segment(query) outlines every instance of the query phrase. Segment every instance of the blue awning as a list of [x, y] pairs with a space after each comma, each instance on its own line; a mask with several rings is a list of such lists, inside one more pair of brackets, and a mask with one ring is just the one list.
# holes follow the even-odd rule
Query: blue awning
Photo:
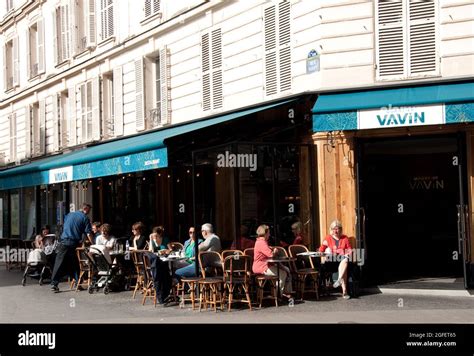
[[467, 103], [463, 108], [452, 106], [452, 115], [459, 115], [459, 109], [463, 110], [465, 114], [459, 120], [459, 116], [453, 117], [448, 116], [448, 109], [446, 112], [446, 123], [464, 121], [474, 121], [473, 111], [471, 102], [474, 102], [474, 82], [458, 83], [420, 86], [378, 90], [371, 90], [333, 94], [323, 94], [319, 96], [312, 110], [313, 116], [313, 131], [357, 130], [357, 112], [361, 110], [380, 108], [419, 106], [434, 104], [448, 104]]
[[294, 101], [293, 99], [228, 114], [213, 118], [190, 122], [174, 126], [157, 131], [93, 146], [69, 153], [52, 156], [27, 164], [0, 172], [0, 190], [54, 183], [58, 183], [99, 177], [167, 167], [168, 163], [167, 149], [165, 143], [166, 139], [184, 134], [210, 126], [226, 122]]

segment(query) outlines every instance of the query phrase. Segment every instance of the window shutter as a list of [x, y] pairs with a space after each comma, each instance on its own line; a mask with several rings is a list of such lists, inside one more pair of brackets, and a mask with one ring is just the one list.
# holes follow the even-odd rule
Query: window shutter
[[37, 22], [37, 35], [38, 43], [37, 41], [38, 65], [38, 73], [44, 73], [45, 71], [45, 63], [44, 42], [44, 30], [43, 19], [39, 19]]
[[53, 31], [53, 45], [54, 65], [55, 65], [59, 64], [60, 50], [59, 42], [60, 40], [60, 36], [61, 34], [59, 29], [58, 28], [58, 24], [60, 23], [60, 19], [58, 19], [59, 10], [60, 9], [56, 8], [52, 15]]
[[394, 79], [402, 77], [406, 75], [405, 68], [405, 54], [407, 50], [404, 29], [404, 22], [406, 9], [402, 0], [378, 0], [376, 8], [376, 60], [377, 68], [376, 75], [378, 79]]
[[113, 0], [108, 0], [109, 2], [107, 17], [107, 38], [112, 37], [114, 34], [114, 11]]
[[161, 99], [160, 103], [161, 107], [160, 110], [161, 116], [160, 121], [161, 125], [171, 124], [170, 96], [170, 74], [169, 51], [166, 45], [160, 52], [160, 85]]
[[76, 88], [72, 87], [68, 89], [68, 117], [67, 124], [68, 138], [67, 142], [68, 146], [73, 146], [77, 144], [77, 135], [76, 120], [77, 116], [76, 105], [76, 94], [75, 89]]
[[434, 0], [419, 1], [409, 0], [409, 52], [410, 56], [409, 63], [409, 75], [432, 74], [437, 74], [437, 62], [436, 29], [436, 6]]
[[286, 91], [291, 89], [291, 77], [292, 79], [291, 71], [291, 27], [290, 29], [291, 17], [290, 11], [291, 7], [290, 2], [285, 1], [279, 4], [279, 21], [278, 25], [279, 29], [279, 58], [280, 80], [280, 91]]
[[101, 40], [104, 40], [107, 36], [106, 37], [107, 32], [106, 23], [107, 16], [106, 15], [106, 1], [108, 0], [100, 0], [101, 2], [101, 9], [100, 7], [101, 15]]
[[68, 113], [69, 108], [67, 108], [68, 102], [65, 101], [68, 96], [64, 94], [58, 94], [58, 111], [59, 109], [58, 117], [60, 128], [60, 148], [66, 148], [68, 145], [68, 119], [67, 121], [68, 116], [67, 111]]
[[265, 68], [265, 95], [273, 95], [277, 93], [277, 54], [276, 49], [277, 45], [276, 12], [276, 8], [274, 4], [264, 10], [264, 32]]
[[27, 49], [26, 53], [27, 69], [27, 76], [29, 79], [33, 77], [32, 73], [31, 52], [31, 35], [32, 37], [31, 31], [31, 27], [29, 27], [26, 32], [26, 43]]
[[160, 0], [154, 0], [153, 3], [153, 13], [155, 14], [159, 12], [160, 10]]
[[61, 54], [59, 58], [59, 62], [62, 62], [70, 57], [70, 33], [69, 29], [70, 23], [69, 17], [68, 4], [67, 4], [60, 7], [60, 19], [61, 37], [60, 41], [61, 47]]
[[146, 18], [152, 15], [152, 0], [145, 0], [145, 8], [144, 6], [145, 18]]
[[93, 47], [96, 45], [96, 21], [95, 4], [95, 0], [88, 0], [88, 5], [86, 18], [87, 18], [86, 22], [87, 24], [86, 28], [87, 36], [88, 46]]
[[8, 66], [7, 59], [6, 51], [6, 47], [7, 46], [3, 45], [1, 47], [3, 58], [3, 71], [4, 87], [4, 91], [7, 91], [8, 89], [8, 69], [7, 71]]
[[145, 109], [144, 86], [144, 62], [143, 58], [139, 58], [141, 59], [135, 60], [135, 93], [136, 121], [136, 131], [145, 130], [145, 122], [144, 117]]
[[204, 111], [211, 109], [211, 87], [210, 72], [211, 74], [210, 56], [209, 34], [205, 33], [207, 34], [202, 35], [201, 43], [202, 69], [202, 96], [203, 94], [202, 102], [202, 106]]
[[31, 157], [32, 148], [31, 145], [31, 137], [32, 133], [31, 128], [31, 116], [30, 107], [29, 105], [25, 107], [25, 153], [25, 157]]
[[13, 86], [18, 86], [19, 84], [19, 45], [18, 36], [13, 37]]
[[43, 155], [45, 154], [46, 142], [46, 117], [45, 106], [45, 102], [46, 101], [43, 100], [39, 101], [39, 130], [40, 134], [39, 141], [39, 149], [38, 153], [39, 155]]
[[53, 152], [57, 152], [59, 149], [60, 145], [61, 127], [58, 109], [58, 95], [52, 95], [51, 97], [52, 103], [53, 125]]
[[113, 136], [119, 136], [123, 135], [123, 86], [122, 67], [116, 67], [113, 72], [113, 83], [114, 109]]
[[213, 109], [221, 108], [223, 105], [223, 94], [222, 71], [222, 36], [221, 29], [217, 29], [212, 32], [212, 95], [212, 99]]
[[13, 162], [17, 160], [17, 136], [16, 113], [13, 113], [9, 115], [10, 130], [10, 162]]
[[84, 14], [83, 5], [84, 7], [83, 1], [75, 0], [70, 0], [70, 9], [71, 13], [70, 20], [70, 26], [72, 30], [71, 35], [71, 54], [76, 55], [80, 53], [84, 50], [84, 46], [82, 40], [84, 33], [84, 29], [83, 20]]
[[80, 142], [83, 143], [89, 141], [88, 129], [89, 119], [92, 125], [92, 117], [89, 116], [89, 106], [92, 103], [88, 99], [89, 94], [88, 89], [88, 82], [85, 83], [81, 84], [80, 89], [81, 117], [80, 115], [81, 121], [80, 119], [81, 129], [81, 138]]
[[40, 154], [40, 135], [41, 137], [40, 130], [39, 109], [39, 104], [29, 105], [30, 116], [32, 121], [32, 154], [36, 156]]
[[92, 140], [101, 140], [101, 123], [100, 100], [100, 80], [98, 76], [92, 80], [92, 121], [93, 119], [92, 126]]

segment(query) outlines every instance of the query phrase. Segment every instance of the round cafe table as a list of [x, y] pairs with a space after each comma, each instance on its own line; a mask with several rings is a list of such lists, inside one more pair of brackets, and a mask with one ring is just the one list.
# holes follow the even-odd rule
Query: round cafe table
[[281, 298], [280, 283], [280, 265], [283, 263], [288, 263], [296, 260], [295, 258], [285, 257], [281, 257], [275, 258], [277, 257], [273, 258], [269, 258], [266, 262], [271, 263], [275, 263], [277, 266], [277, 274], [278, 282], [277, 280], [278, 290], [278, 298]]

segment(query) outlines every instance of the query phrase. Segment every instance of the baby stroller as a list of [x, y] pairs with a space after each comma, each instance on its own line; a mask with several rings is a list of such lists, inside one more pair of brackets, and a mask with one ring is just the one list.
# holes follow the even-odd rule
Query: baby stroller
[[25, 286], [27, 277], [34, 278], [39, 278], [39, 285], [42, 285], [45, 278], [51, 276], [55, 258], [55, 253], [54, 253], [57, 243], [56, 236], [53, 234], [47, 234], [43, 239], [43, 248], [37, 248], [33, 250], [28, 254], [27, 263], [24, 274], [22, 280], [22, 285]]
[[91, 285], [89, 286], [88, 291], [91, 294], [103, 288], [104, 294], [108, 294], [110, 291], [124, 289], [124, 277], [120, 264], [113, 264], [111, 260], [110, 262], [104, 253], [105, 247], [100, 245], [91, 245], [87, 254], [87, 255], [92, 265], [97, 272], [97, 276]]

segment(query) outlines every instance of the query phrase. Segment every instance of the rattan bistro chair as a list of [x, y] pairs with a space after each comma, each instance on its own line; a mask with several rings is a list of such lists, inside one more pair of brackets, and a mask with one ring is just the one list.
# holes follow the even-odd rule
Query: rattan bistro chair
[[296, 261], [292, 262], [292, 268], [293, 272], [296, 277], [297, 281], [297, 290], [299, 293], [301, 299], [304, 299], [305, 288], [307, 279], [309, 276], [311, 283], [312, 287], [312, 291], [315, 291], [316, 299], [319, 300], [319, 291], [318, 287], [319, 283], [319, 273], [314, 266], [313, 262], [310, 256], [298, 256], [299, 253], [303, 253], [309, 251], [307, 247], [303, 245], [289, 245], [289, 252], [291, 257], [296, 259]]
[[79, 263], [80, 271], [78, 279], [75, 290], [77, 293], [85, 284], [88, 289], [91, 284], [92, 280], [93, 268], [87, 255], [88, 251], [85, 247], [77, 247], [76, 252], [77, 258]]
[[200, 293], [199, 304], [199, 311], [201, 311], [202, 305], [207, 310], [207, 305], [214, 306], [214, 311], [217, 312], [218, 303], [223, 311], [223, 287], [222, 264], [221, 256], [218, 252], [212, 251], [199, 252], [199, 262], [201, 270], [202, 279], [198, 281]]
[[[259, 308], [261, 308], [264, 299], [269, 299], [274, 300], [276, 306], [278, 307], [278, 297], [277, 286], [278, 278], [275, 276], [268, 276], [261, 274], [255, 274], [251, 273], [250, 284], [250, 290], [255, 291], [257, 299], [257, 304], [259, 304]], [[250, 258], [250, 266], [253, 266], [254, 254], [254, 248], [248, 248], [244, 250], [244, 255], [249, 256]], [[266, 296], [263, 294], [266, 288], [270, 288], [270, 294]]]
[[233, 255], [244, 255], [244, 253], [240, 250], [232, 249], [230, 250], [225, 250], [221, 252], [221, 256], [223, 261], [225, 261], [226, 257]]
[[134, 300], [136, 295], [137, 291], [144, 292], [145, 288], [145, 272], [143, 260], [143, 256], [144, 250], [132, 250], [130, 252], [135, 270], [135, 274], [131, 277], [136, 280], [132, 297]]
[[142, 301], [142, 305], [146, 305], [145, 304], [147, 298], [152, 298], [154, 306], [156, 307], [156, 303], [157, 299], [155, 287], [151, 269], [151, 265], [149, 257], [147, 253], [143, 253], [142, 256], [143, 260], [144, 278], [144, 293]]
[[[250, 276], [249, 272], [251, 267], [250, 264], [251, 258], [244, 255], [236, 254], [225, 257], [223, 265], [225, 287], [224, 294], [224, 301], [226, 296], [226, 292], [228, 292], [228, 310], [231, 311], [232, 302], [238, 302], [247, 303], [251, 311], [252, 309], [249, 291], [250, 287]], [[234, 299], [234, 293], [239, 291], [241, 295], [245, 294], [245, 298]]]

